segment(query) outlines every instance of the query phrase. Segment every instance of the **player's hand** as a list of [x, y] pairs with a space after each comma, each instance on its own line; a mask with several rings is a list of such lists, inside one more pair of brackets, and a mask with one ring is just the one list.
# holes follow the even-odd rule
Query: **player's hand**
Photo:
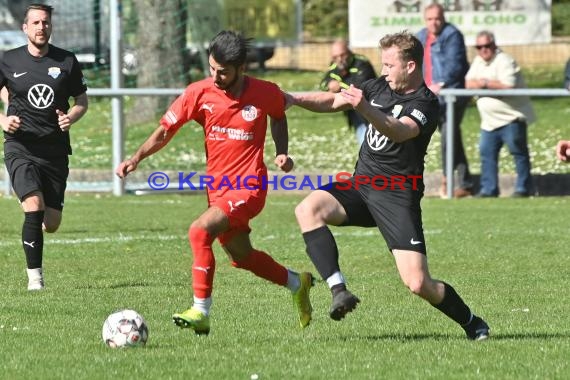
[[351, 84], [349, 88], [347, 89], [342, 89], [340, 93], [341, 95], [345, 100], [347, 102], [351, 104], [353, 108], [357, 108], [360, 104], [364, 98], [363, 99], [363, 95], [362, 91]]
[[564, 162], [570, 162], [570, 140], [562, 140], [558, 142], [556, 149], [556, 154], [559, 159]]
[[57, 109], [56, 108], [56, 112], [58, 116], [58, 124], [61, 130], [65, 132], [69, 131], [70, 128], [72, 123], [70, 118], [69, 115]]
[[292, 158], [284, 154], [277, 155], [274, 161], [277, 167], [278, 166], [283, 172], [287, 173], [291, 171], [293, 169], [294, 165]]
[[124, 178], [131, 172], [135, 171], [138, 165], [137, 161], [130, 159], [128, 159], [124, 161], [116, 168], [115, 173], [119, 178]]
[[6, 132], [12, 134], [16, 132], [20, 127], [20, 120], [19, 116], [11, 115], [6, 117], [6, 124], [2, 124], [2, 130]]

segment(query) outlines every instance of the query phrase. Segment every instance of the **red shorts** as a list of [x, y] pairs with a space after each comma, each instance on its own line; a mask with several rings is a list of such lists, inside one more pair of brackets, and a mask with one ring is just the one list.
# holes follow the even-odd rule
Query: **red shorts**
[[264, 207], [267, 194], [267, 190], [232, 190], [224, 192], [217, 192], [213, 191], [208, 193], [208, 202], [210, 207], [215, 206], [220, 209], [225, 213], [229, 220], [230, 225], [229, 230], [219, 235], [218, 239], [223, 246], [232, 239], [237, 233], [250, 232], [249, 221], [259, 214]]

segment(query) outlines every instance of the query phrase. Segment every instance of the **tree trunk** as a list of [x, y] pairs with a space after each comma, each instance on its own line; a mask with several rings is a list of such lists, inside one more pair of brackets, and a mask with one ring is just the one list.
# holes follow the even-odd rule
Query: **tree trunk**
[[[186, 45], [187, 6], [185, 0], [133, 0], [133, 6], [137, 13], [138, 17], [136, 41], [136, 49], [138, 65], [137, 88], [184, 88], [189, 82], [188, 71], [185, 64], [184, 53]], [[149, 121], [157, 115], [164, 113], [173, 98], [153, 96], [155, 97], [136, 97], [134, 106], [128, 116], [128, 120], [135, 123]]]

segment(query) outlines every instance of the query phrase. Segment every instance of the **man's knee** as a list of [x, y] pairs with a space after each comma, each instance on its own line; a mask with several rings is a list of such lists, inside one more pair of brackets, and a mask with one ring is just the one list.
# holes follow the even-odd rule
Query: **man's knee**
[[432, 295], [437, 293], [436, 282], [428, 276], [422, 275], [416, 275], [402, 280], [411, 293], [420, 297], [428, 300], [434, 297]]
[[250, 251], [233, 251], [231, 252], [227, 251], [229, 257], [231, 261], [231, 265], [235, 268], [246, 269], [249, 267], [250, 260], [249, 260], [251, 256], [252, 250], [248, 250]]
[[205, 246], [211, 245], [215, 237], [199, 224], [200, 223], [193, 222], [190, 227], [188, 231], [188, 237], [191, 244], [197, 244]]
[[310, 196], [306, 198], [297, 205], [295, 209], [295, 213], [297, 220], [301, 221], [308, 220], [312, 220], [318, 218], [320, 213], [319, 211], [320, 209], [316, 198]]
[[423, 292], [424, 284], [425, 282], [420, 278], [411, 278], [413, 279], [408, 279], [404, 280], [404, 282], [407, 288], [414, 294], [420, 296]]
[[243, 232], [238, 232], [233, 235], [229, 240], [223, 243], [223, 248], [226, 253], [230, 259], [234, 267], [241, 267], [240, 263], [247, 261], [254, 249], [251, 244], [249, 233]]
[[48, 207], [45, 208], [45, 213], [42, 227], [44, 231], [48, 233], [52, 233], [56, 232], [59, 228], [61, 224], [62, 218], [62, 211], [58, 210]]
[[304, 200], [296, 206], [294, 211], [295, 215], [298, 220], [305, 220], [309, 215], [310, 217], [313, 213], [314, 209], [310, 202], [306, 201], [308, 200]]
[[60, 223], [54, 224], [56, 223], [51, 223], [47, 221], [44, 220], [44, 222], [42, 226], [44, 232], [49, 233], [53, 233], [57, 231], [59, 229]]

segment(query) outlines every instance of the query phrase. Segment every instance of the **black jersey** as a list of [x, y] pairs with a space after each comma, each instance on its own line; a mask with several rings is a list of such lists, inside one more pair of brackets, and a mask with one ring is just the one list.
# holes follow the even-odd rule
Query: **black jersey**
[[423, 84], [416, 92], [405, 94], [398, 94], [393, 91], [385, 80], [385, 75], [376, 79], [367, 81], [361, 87], [364, 97], [374, 107], [385, 113], [397, 118], [407, 116], [416, 121], [421, 131], [418, 136], [400, 143], [392, 141], [371, 126], [368, 127], [365, 141], [360, 150], [358, 161], [356, 165], [355, 174], [368, 176], [383, 175], [387, 176], [398, 175], [423, 175], [424, 167], [424, 160], [431, 137], [437, 128], [439, 107], [438, 98]]
[[69, 98], [78, 96], [86, 92], [87, 88], [78, 62], [74, 54], [49, 44], [49, 51], [45, 57], [35, 57], [30, 54], [26, 45], [6, 52], [0, 65], [0, 87], [6, 87], [9, 91], [9, 105], [7, 114], [19, 116], [21, 123], [19, 130], [13, 134], [4, 132], [5, 142], [5, 153], [15, 150], [22, 151], [27, 151], [34, 155], [47, 157], [71, 154], [69, 132], [64, 132], [59, 128], [56, 108], [65, 113], [70, 109]]

